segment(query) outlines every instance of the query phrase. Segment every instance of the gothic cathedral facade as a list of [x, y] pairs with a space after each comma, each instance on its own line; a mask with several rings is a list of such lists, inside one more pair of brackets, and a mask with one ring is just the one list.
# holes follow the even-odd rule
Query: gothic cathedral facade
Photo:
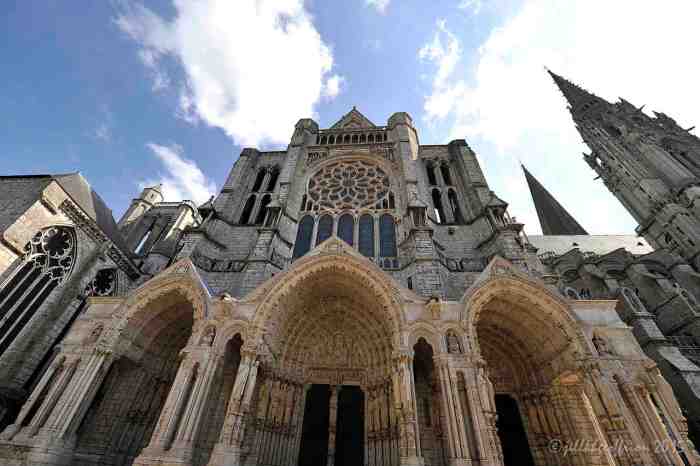
[[700, 211], [694, 204], [700, 188], [700, 141], [662, 115], [652, 120], [627, 103], [609, 104], [553, 74], [569, 102], [575, 122], [593, 152], [585, 158], [640, 223], [639, 235], [591, 237], [529, 172], [525, 172], [545, 235], [527, 237], [503, 200], [490, 190], [474, 152], [463, 139], [444, 145], [422, 145], [410, 115], [395, 113], [380, 127], [354, 108], [326, 130], [309, 118], [298, 121], [286, 151], [242, 150], [218, 195], [200, 206], [189, 201], [165, 202], [159, 185], [144, 189], [118, 221], [81, 175], [0, 176], [0, 464], [11, 466], [171, 466], [401, 466], [698, 465], [700, 458], [693, 444], [700, 418]]

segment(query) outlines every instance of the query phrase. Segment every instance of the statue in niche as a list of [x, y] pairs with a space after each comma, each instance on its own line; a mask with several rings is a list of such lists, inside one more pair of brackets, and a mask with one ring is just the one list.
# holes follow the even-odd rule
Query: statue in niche
[[461, 354], [462, 352], [461, 344], [458, 337], [454, 331], [448, 330], [446, 334], [447, 349], [449, 354]]
[[440, 319], [441, 313], [441, 307], [442, 309], [441, 303], [439, 297], [433, 296], [428, 303], [427, 307], [430, 312], [433, 319]]
[[205, 331], [200, 340], [200, 345], [205, 345], [210, 347], [212, 346], [216, 336], [216, 328], [212, 326], [209, 326]]
[[595, 332], [592, 339], [593, 343], [600, 356], [609, 356], [614, 354], [609, 347], [605, 339]]

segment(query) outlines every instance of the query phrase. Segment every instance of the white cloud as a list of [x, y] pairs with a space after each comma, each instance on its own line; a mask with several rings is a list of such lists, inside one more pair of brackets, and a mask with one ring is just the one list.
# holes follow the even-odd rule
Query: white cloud
[[366, 4], [367, 5], [373, 7], [378, 13], [383, 14], [385, 13], [387, 9], [390, 2], [390, 0], [365, 0]]
[[631, 233], [636, 224], [600, 182], [591, 181], [595, 175], [581, 159], [581, 152], [588, 150], [581, 140], [568, 113], [564, 99], [544, 69], [545, 65], [612, 102], [622, 96], [638, 105], [647, 104], [646, 108], [666, 112], [687, 127], [700, 121], [700, 110], [694, 97], [700, 76], [700, 62], [691, 59], [700, 40], [700, 32], [695, 23], [700, 14], [700, 3], [672, 0], [662, 3], [654, 2], [590, 0], [585, 2], [561, 2], [557, 0], [527, 0], [518, 11], [493, 30], [478, 50], [471, 69], [460, 62], [445, 79], [444, 50], [434, 44], [444, 44], [452, 35], [445, 24], [438, 25], [435, 38], [422, 49], [434, 72], [433, 86], [424, 103], [425, 121], [433, 127], [448, 127], [449, 138], [465, 138], [480, 153], [492, 187], [511, 203], [511, 213], [528, 221], [528, 232], [539, 231], [533, 207], [517, 162], [520, 158], [542, 182], [590, 233]]
[[462, 51], [459, 41], [455, 35], [446, 28], [446, 20], [442, 19], [437, 21], [437, 30], [434, 35], [432, 41], [424, 45], [418, 52], [419, 57], [422, 61], [434, 63], [437, 68], [433, 83], [434, 89], [442, 89], [446, 86], [446, 81], [453, 72], [461, 57]]
[[471, 14], [476, 15], [481, 11], [483, 5], [481, 0], [462, 0], [458, 6], [459, 9], [465, 10], [471, 12]]
[[330, 47], [322, 40], [301, 0], [259, 0], [251, 3], [226, 0], [173, 0], [176, 12], [173, 20], [166, 20], [139, 4], [128, 1], [115, 22], [120, 29], [140, 45], [139, 58], [153, 74], [153, 90], [161, 90], [171, 86], [175, 79], [166, 72], [164, 60], [171, 59], [184, 69], [185, 77], [177, 82], [179, 99], [176, 114], [191, 122], [201, 121], [209, 125], [221, 128], [239, 145], [253, 145], [288, 142], [298, 118], [313, 116], [315, 106], [323, 95], [332, 99], [341, 89], [342, 78], [332, 73], [333, 57]]
[[146, 146], [163, 165], [166, 172], [159, 174], [158, 178], [143, 182], [141, 187], [162, 184], [162, 191], [166, 201], [178, 201], [188, 199], [200, 204], [208, 200], [216, 191], [215, 183], [207, 178], [195, 162], [184, 157], [182, 147], [175, 145], [166, 146], [148, 142]]
[[333, 75], [327, 80], [323, 90], [323, 96], [330, 98], [335, 98], [340, 92], [345, 83], [345, 79], [342, 77], [337, 75]]

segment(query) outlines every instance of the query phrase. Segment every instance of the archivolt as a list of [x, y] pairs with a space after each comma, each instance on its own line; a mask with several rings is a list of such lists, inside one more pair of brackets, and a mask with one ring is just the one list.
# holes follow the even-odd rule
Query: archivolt
[[[296, 293], [305, 286], [313, 286], [314, 277], [323, 276], [339, 276], [349, 283], [353, 283], [370, 296], [382, 314], [379, 318], [390, 323], [390, 332], [396, 336], [405, 323], [405, 319], [400, 296], [397, 286], [374, 265], [364, 258], [357, 258], [347, 254], [322, 254], [308, 256], [299, 260], [288, 271], [273, 278], [269, 285], [265, 287], [264, 296], [259, 304], [254, 317], [252, 326], [256, 333], [256, 340], [262, 340], [262, 335], [269, 320], [276, 310], [284, 311], [282, 299]], [[248, 301], [258, 298], [255, 294], [243, 300]]]

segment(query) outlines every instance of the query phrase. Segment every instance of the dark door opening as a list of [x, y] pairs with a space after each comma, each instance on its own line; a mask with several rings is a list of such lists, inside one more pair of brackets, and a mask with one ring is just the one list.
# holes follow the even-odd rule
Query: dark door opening
[[315, 384], [308, 390], [306, 401], [303, 421], [302, 434], [298, 464], [300, 466], [325, 466], [327, 462], [328, 447], [329, 410], [330, 394], [329, 385], [321, 385]]
[[495, 399], [498, 418], [497, 424], [499, 437], [501, 442], [504, 458], [504, 466], [534, 466], [534, 463], [529, 446], [523, 424], [516, 401], [510, 395], [504, 394], [496, 394]]
[[360, 388], [355, 386], [343, 386], [339, 392], [338, 407], [338, 415], [336, 433], [335, 466], [362, 466], [364, 462], [364, 394]]

